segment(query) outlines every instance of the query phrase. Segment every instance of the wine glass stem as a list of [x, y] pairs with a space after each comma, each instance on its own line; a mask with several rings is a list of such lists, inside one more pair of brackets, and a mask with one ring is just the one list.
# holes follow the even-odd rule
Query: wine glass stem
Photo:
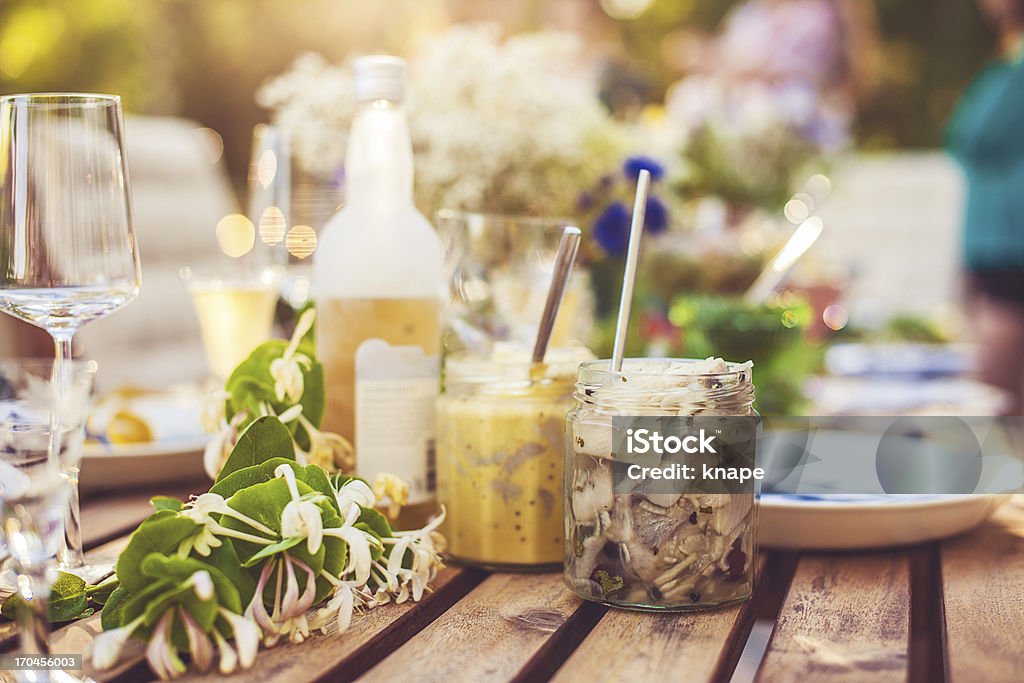
[[[58, 567], [70, 569], [85, 565], [81, 532], [79, 492], [77, 469], [71, 472], [61, 460], [61, 432], [59, 410], [55, 412], [51, 444], [51, 458], [65, 471], [69, 489], [68, 507], [65, 515], [64, 536], [63, 542], [57, 553]], [[72, 346], [74, 330], [51, 331], [55, 344], [54, 380], [58, 397], [58, 404], [62, 404], [69, 387], [69, 363], [72, 358]]]
[[85, 562], [84, 557], [81, 529], [79, 489], [77, 471], [67, 475], [67, 484], [69, 488], [68, 505], [65, 516], [63, 542], [57, 553], [58, 566], [63, 569], [72, 569], [84, 566]]

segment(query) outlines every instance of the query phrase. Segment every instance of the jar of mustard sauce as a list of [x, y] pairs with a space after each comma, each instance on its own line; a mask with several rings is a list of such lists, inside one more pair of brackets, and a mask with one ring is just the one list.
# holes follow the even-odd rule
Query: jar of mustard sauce
[[438, 499], [447, 511], [442, 531], [447, 539], [447, 552], [457, 562], [502, 571], [539, 571], [560, 569], [563, 557], [563, 477], [565, 416], [572, 406], [575, 379], [580, 362], [593, 358], [583, 347], [550, 349], [543, 364], [532, 364], [528, 356], [504, 353], [485, 358], [456, 354], [445, 360], [445, 391], [438, 402], [437, 455]]

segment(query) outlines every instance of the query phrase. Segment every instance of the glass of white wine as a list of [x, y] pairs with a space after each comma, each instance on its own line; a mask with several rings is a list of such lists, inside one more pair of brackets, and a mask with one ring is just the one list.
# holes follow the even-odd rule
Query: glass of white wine
[[[139, 257], [133, 221], [120, 98], [114, 95], [53, 93], [0, 96], [0, 291], [0, 310], [47, 330], [55, 341], [54, 383], [60, 395], [70, 386], [69, 365], [73, 336], [81, 325], [116, 311], [137, 297], [141, 282]], [[81, 547], [77, 478], [70, 478], [69, 509], [65, 526], [65, 546], [58, 554], [59, 566], [89, 579], [110, 570], [109, 563], [86, 563]], [[51, 456], [61, 453], [59, 421], [52, 429]]]
[[216, 275], [202, 273], [186, 266], [179, 272], [191, 295], [198, 320], [208, 364], [213, 377], [221, 384], [237, 366], [258, 346], [271, 338], [281, 279], [280, 269], [268, 267], [258, 269], [228, 268], [219, 269]]

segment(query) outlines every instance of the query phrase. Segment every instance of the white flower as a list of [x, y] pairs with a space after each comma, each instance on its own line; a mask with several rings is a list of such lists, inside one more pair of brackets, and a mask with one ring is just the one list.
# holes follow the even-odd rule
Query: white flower
[[389, 473], [379, 473], [373, 484], [373, 492], [378, 500], [388, 500], [388, 516], [394, 518], [398, 516], [402, 507], [408, 503], [409, 493], [409, 485], [397, 476]]
[[[397, 531], [392, 538], [383, 539], [384, 544], [391, 546], [386, 569], [387, 574], [397, 579], [399, 586], [397, 591], [389, 586], [389, 591], [399, 604], [411, 597], [416, 601], [420, 600], [430, 581], [434, 579], [443, 565], [436, 539], [436, 530], [444, 520], [446, 513], [443, 507], [441, 513], [422, 529], [410, 531]], [[407, 554], [411, 554], [411, 562], [408, 568], [402, 566]]]
[[355, 463], [353, 447], [348, 440], [337, 434], [318, 430], [306, 417], [301, 415], [297, 417], [306, 431], [310, 441], [310, 447], [308, 452], [303, 454], [306, 464], [316, 464], [328, 471], [352, 471]]
[[231, 433], [229, 428], [226, 428], [214, 434], [210, 440], [208, 441], [204, 450], [203, 461], [204, 470], [211, 479], [215, 479], [226, 461], [231, 449], [230, 438]]
[[275, 382], [274, 387], [276, 398], [280, 401], [287, 399], [293, 403], [297, 403], [302, 399], [304, 388], [303, 370], [309, 370], [312, 366], [312, 360], [304, 354], [296, 352], [303, 337], [311, 329], [316, 317], [315, 309], [307, 309], [299, 319], [290, 341], [281, 357], [272, 361], [269, 369], [271, 376]]
[[274, 388], [276, 398], [280, 401], [287, 399], [295, 404], [302, 399], [304, 388], [303, 370], [311, 367], [311, 360], [305, 354], [296, 354], [291, 357], [281, 357], [272, 361], [269, 369], [271, 376], [275, 381]]
[[[407, 105], [411, 137], [416, 151], [416, 205], [432, 210], [443, 208], [472, 208], [510, 213], [572, 214], [581, 188], [592, 186], [602, 175], [615, 169], [631, 147], [623, 129], [604, 109], [597, 96], [597, 72], [583, 67], [581, 42], [572, 34], [549, 32], [516, 35], [502, 41], [500, 27], [493, 25], [457, 26], [429, 41], [410, 57]], [[343, 164], [347, 134], [354, 113], [350, 65], [330, 66], [321, 56], [307, 54], [297, 59], [291, 71], [263, 86], [257, 96], [260, 104], [273, 110], [273, 122], [289, 134], [296, 159], [307, 171], [329, 178]]]
[[267, 545], [273, 542], [267, 538], [227, 528], [214, 519], [211, 515], [216, 514], [228, 516], [242, 522], [255, 530], [272, 537], [276, 537], [277, 533], [256, 520], [233, 509], [220, 495], [208, 492], [195, 498], [184, 507], [180, 514], [201, 526], [195, 535], [185, 538], [179, 546], [179, 551], [186, 554], [193, 549], [202, 556], [208, 556], [212, 548], [219, 547], [222, 543], [217, 536], [224, 535], [263, 545]]
[[204, 570], [200, 570], [191, 575], [190, 579], [193, 586], [194, 593], [202, 601], [208, 601], [214, 597], [214, 585], [211, 577], [208, 571]]
[[224, 675], [230, 674], [236, 669], [238, 662], [238, 657], [235, 651], [231, 646], [215, 628], [213, 634], [216, 646], [220, 653], [220, 658], [218, 668], [219, 672]]
[[185, 608], [180, 606], [179, 612], [189, 645], [189, 650], [192, 660], [200, 671], [208, 671], [212, 663], [213, 655], [213, 646], [209, 637]]
[[183, 674], [186, 668], [170, 640], [171, 636], [170, 631], [174, 615], [173, 610], [168, 610], [158, 622], [151, 636], [150, 642], [146, 649], [146, 658], [153, 672], [160, 678], [164, 680], [175, 678]]
[[323, 534], [344, 540], [348, 547], [348, 555], [346, 567], [342, 570], [342, 577], [352, 573], [358, 585], [365, 584], [370, 577], [372, 562], [371, 545], [379, 547], [381, 542], [377, 537], [354, 526], [359, 516], [361, 511], [358, 505], [351, 505], [348, 510], [343, 527], [325, 529]]
[[253, 621], [224, 608], [220, 608], [219, 613], [229, 624], [233, 631], [235, 644], [237, 648], [239, 665], [244, 669], [249, 668], [254, 662], [258, 649], [261, 634], [259, 626]]
[[275, 469], [275, 477], [284, 477], [292, 499], [286, 505], [282, 513], [281, 524], [281, 535], [285, 538], [302, 537], [307, 539], [307, 548], [310, 554], [315, 554], [322, 544], [323, 534], [322, 511], [313, 499], [303, 500], [300, 496], [297, 487], [294, 471], [290, 465], [282, 464]]
[[93, 640], [90, 647], [90, 659], [95, 667], [100, 670], [108, 669], [114, 665], [119, 658], [124, 646], [128, 639], [138, 626], [143, 622], [144, 616], [141, 616], [125, 626], [100, 633]]
[[376, 498], [374, 493], [366, 482], [360, 479], [353, 478], [344, 484], [336, 493], [336, 499], [343, 518], [348, 518], [354, 507], [357, 509], [356, 515], [358, 518], [358, 508], [373, 508], [376, 504]]
[[230, 393], [225, 390], [216, 390], [208, 392], [204, 395], [201, 411], [201, 421], [204, 431], [212, 434], [217, 432], [223, 428], [226, 423], [226, 402], [230, 397]]

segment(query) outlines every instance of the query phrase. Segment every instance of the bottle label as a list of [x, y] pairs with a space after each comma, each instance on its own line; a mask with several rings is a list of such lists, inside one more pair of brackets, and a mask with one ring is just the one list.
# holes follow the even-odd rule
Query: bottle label
[[394, 474], [409, 484], [409, 505], [432, 500], [435, 487], [434, 456], [435, 406], [439, 388], [439, 359], [437, 355], [427, 355], [421, 347], [412, 345], [393, 346], [381, 339], [373, 338], [360, 343], [355, 356], [355, 444], [358, 475], [371, 483], [382, 472]]

